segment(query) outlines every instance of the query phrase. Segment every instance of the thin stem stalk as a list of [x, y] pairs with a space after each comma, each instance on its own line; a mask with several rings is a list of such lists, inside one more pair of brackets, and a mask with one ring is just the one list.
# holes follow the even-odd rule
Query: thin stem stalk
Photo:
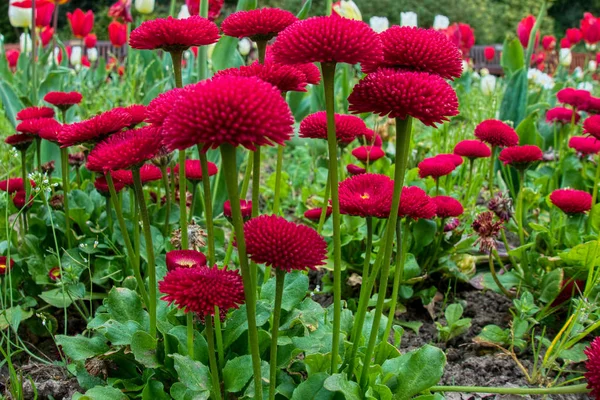
[[69, 193], [69, 179], [68, 148], [61, 148], [60, 152], [61, 156], [61, 172], [62, 176], [63, 196], [63, 208], [65, 216], [65, 233], [67, 241], [67, 245], [69, 249], [72, 247], [71, 232], [71, 226], [68, 195]]
[[192, 312], [187, 312], [186, 315], [187, 338], [188, 356], [193, 360], [195, 356], [194, 351], [194, 317]]
[[[205, 320], [206, 332], [208, 347], [209, 362], [210, 366], [213, 391], [215, 398], [220, 400], [222, 398], [220, 385], [219, 372], [215, 355], [214, 331], [213, 328], [213, 319], [211, 315], [206, 315]], [[259, 390], [260, 386], [256, 389]]]
[[280, 202], [281, 184], [282, 172], [283, 156], [284, 146], [279, 144], [277, 151], [276, 173], [275, 178], [274, 200], [273, 207], [273, 214], [278, 216], [280, 209]]
[[279, 326], [283, 293], [285, 277], [286, 274], [284, 270], [276, 269], [276, 285], [275, 300], [273, 316], [273, 320], [271, 328], [270, 367], [269, 392], [269, 400], [274, 400], [275, 398], [276, 379], [277, 369], [277, 345]]
[[[170, 186], [168, 180], [167, 169], [166, 165], [161, 165], [162, 183], [164, 188], [166, 201], [165, 206], [165, 218], [163, 230], [163, 236], [167, 236], [170, 232], [169, 226], [170, 224], [171, 202]], [[159, 205], [161, 203], [161, 199], [159, 197], [158, 201]]]

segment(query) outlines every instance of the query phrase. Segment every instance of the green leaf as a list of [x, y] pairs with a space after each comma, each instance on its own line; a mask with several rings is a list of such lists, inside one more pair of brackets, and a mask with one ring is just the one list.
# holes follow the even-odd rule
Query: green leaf
[[475, 339], [476, 342], [487, 342], [497, 344], [504, 344], [509, 341], [510, 337], [508, 330], [503, 329], [496, 325], [486, 325], [482, 330], [478, 336]]
[[519, 145], [535, 145], [539, 146], [542, 142], [542, 138], [537, 129], [536, 124], [538, 117], [536, 113], [532, 113], [526, 118], [517, 126], [516, 131], [519, 137]]
[[40, 298], [49, 304], [55, 307], [60, 308], [64, 308], [68, 307], [76, 300], [83, 298], [85, 295], [85, 288], [84, 284], [80, 282], [80, 283], [73, 285], [66, 285], [62, 288], [51, 289], [40, 294]]
[[57, 344], [61, 346], [65, 354], [71, 359], [75, 361], [82, 361], [87, 359], [104, 353], [109, 350], [109, 346], [106, 344], [105, 339], [99, 336], [95, 336], [91, 338], [88, 338], [82, 335], [73, 336], [57, 335], [56, 340]]
[[328, 390], [324, 387], [324, 383], [329, 375], [323, 372], [311, 376], [297, 387], [293, 393], [291, 400], [332, 400], [336, 394]]
[[456, 303], [457, 304], [452, 304], [447, 307], [445, 311], [445, 315], [448, 326], [454, 325], [461, 317], [463, 313], [463, 308], [460, 304]]
[[415, 223], [413, 223], [413, 234], [415, 241], [415, 245], [418, 249], [422, 249], [433, 242], [437, 230], [437, 226], [434, 221], [425, 219], [420, 219]]
[[521, 68], [512, 75], [507, 84], [500, 108], [500, 118], [498, 119], [505, 121], [510, 119], [516, 127], [524, 119], [526, 110], [528, 85], [527, 76], [527, 72], [525, 68]]
[[[6, 116], [14, 128], [17, 124], [16, 115], [24, 106], [18, 95], [17, 95], [12, 87], [5, 80], [0, 80], [0, 100]], [[19, 57], [22, 58], [27, 58], [25, 57]]]
[[587, 357], [584, 352], [585, 348], [589, 345], [586, 343], [577, 343], [571, 348], [562, 350], [559, 355], [559, 358], [574, 363], [579, 363], [585, 361]]
[[113, 387], [107, 386], [97, 386], [87, 391], [84, 396], [79, 397], [79, 400], [128, 400], [128, 397], [122, 392], [118, 389]]
[[143, 389], [142, 394], [142, 400], [169, 400], [170, 398], [165, 392], [163, 383], [155, 380], [150, 380]]
[[296, 16], [297, 16], [298, 19], [302, 20], [307, 18], [312, 6], [312, 0], [306, 0], [302, 7]]
[[105, 302], [108, 312], [113, 319], [124, 324], [125, 324], [129, 321], [134, 321], [140, 324], [145, 329], [149, 329], [149, 315], [143, 310], [141, 300], [137, 293], [131, 290], [124, 288], [113, 287], [109, 293], [108, 297]]
[[232, 393], [240, 392], [246, 385], [253, 375], [252, 362], [251, 355], [246, 355], [237, 357], [228, 361], [223, 369], [223, 378], [225, 390]]
[[170, 355], [174, 358], [175, 365], [175, 369], [177, 372], [179, 380], [191, 391], [196, 392], [209, 396], [212, 387], [209, 368], [200, 362], [191, 360], [189, 357], [177, 354]]
[[337, 373], [327, 378], [324, 382], [323, 386], [328, 390], [334, 392], [339, 392], [343, 394], [346, 400], [362, 400], [362, 395], [360, 387], [357, 383], [352, 381], [348, 381], [346, 374], [341, 374]]
[[215, 46], [212, 58], [212, 62], [214, 71], [220, 71], [229, 68], [238, 68], [244, 64], [244, 61], [237, 49], [239, 39], [232, 37], [223, 35]]
[[252, 10], [257, 8], [257, 0], [238, 0], [236, 11], [247, 11]]
[[[228, 347], [248, 329], [248, 324], [246, 316], [246, 306], [242, 305], [241, 307], [233, 312], [227, 323], [224, 333], [224, 346]], [[263, 301], [257, 301], [257, 326], [261, 326], [267, 322], [271, 314], [271, 310], [267, 307]]]
[[328, 371], [331, 365], [331, 353], [328, 354], [316, 353], [314, 354], [310, 354], [305, 356], [304, 361], [307, 373], [309, 377], [315, 374]]
[[[284, 287], [282, 303], [282, 310], [289, 311], [291, 310], [304, 299], [308, 291], [309, 285], [309, 281], [308, 276], [301, 271], [294, 271], [285, 275]], [[264, 285], [261, 291], [261, 299], [273, 304], [275, 297], [275, 280], [273, 277]]]
[[0, 311], [0, 330], [5, 330], [10, 326], [15, 332], [17, 331], [21, 322], [30, 318], [33, 314], [33, 310], [23, 310], [20, 305], [16, 305], [18, 306], [8, 308]]
[[541, 281], [541, 291], [540, 295], [539, 300], [545, 303], [548, 303], [554, 300], [559, 294], [562, 286], [563, 276], [563, 270], [559, 268], [545, 274], [544, 275]]
[[156, 353], [157, 347], [157, 340], [145, 331], [137, 331], [132, 335], [131, 348], [132, 351], [136, 360], [148, 368], [155, 368], [160, 366]]
[[593, 205], [592, 218], [592, 222], [591, 220], [592, 227], [595, 232], [600, 232], [600, 203]]
[[510, 75], [521, 69], [525, 67], [525, 60], [524, 51], [522, 46], [518, 38], [509, 39], [507, 38], [503, 45], [503, 50], [501, 56], [501, 63], [502, 67], [508, 75]]

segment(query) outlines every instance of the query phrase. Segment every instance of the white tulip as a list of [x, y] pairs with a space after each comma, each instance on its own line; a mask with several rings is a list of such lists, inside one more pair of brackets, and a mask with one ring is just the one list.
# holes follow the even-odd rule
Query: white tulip
[[153, 12], [155, 5], [155, 0], [135, 0], [135, 7], [138, 12], [142, 14], [150, 14]]
[[572, 59], [571, 49], [567, 48], [561, 48], [559, 54], [559, 59], [560, 65], [565, 66], [563, 67], [568, 67], [571, 65]]
[[440, 30], [447, 29], [449, 26], [450, 22], [448, 17], [443, 15], [437, 15], [434, 17], [433, 28], [433, 29]]
[[351, 0], [340, 0], [332, 6], [333, 10], [338, 14], [343, 17], [350, 19], [358, 20], [362, 20], [362, 15], [357, 5]]
[[590, 60], [588, 63], [588, 70], [593, 72], [596, 71], [597, 67], [597, 62], [594, 60]]
[[401, 12], [400, 18], [401, 20], [401, 26], [415, 27], [419, 26], [417, 24], [417, 14], [411, 11], [407, 12]]
[[485, 68], [481, 68], [479, 72], [482, 77], [484, 77], [488, 75], [490, 74], [488, 73], [490, 73], [488, 69], [484, 67]]
[[30, 28], [32, 20], [32, 8], [26, 8], [16, 7], [12, 5], [12, 4], [20, 0], [10, 0], [8, 12], [9, 20], [11, 26], [18, 28]]
[[584, 73], [581, 67], [580, 68], [579, 66], [574, 69], [573, 73], [577, 79], [583, 79], [584, 75]]
[[28, 54], [31, 53], [33, 44], [30, 34], [22, 33], [20, 36], [20, 42], [19, 40], [20, 46], [20, 52], [24, 54]]
[[597, 47], [596, 43], [592, 44], [586, 42], [585, 44], [585, 48], [589, 51], [595, 51]]
[[246, 56], [251, 52], [252, 48], [252, 42], [247, 38], [242, 38], [238, 43], [238, 50], [241, 55], [245, 57]]
[[53, 53], [54, 60], [57, 65], [59, 64], [59, 57], [61, 53], [61, 49], [59, 47], [55, 47]]
[[81, 65], [82, 53], [82, 48], [79, 46], [73, 46], [72, 49], [70, 59], [70, 63], [75, 66]]
[[582, 82], [577, 85], [577, 89], [587, 91], [591, 93], [593, 90], [593, 84], [590, 82]]
[[527, 75], [528, 79], [532, 81], [535, 84], [549, 90], [554, 87], [554, 81], [552, 77], [536, 68], [530, 68]]
[[374, 16], [370, 18], [370, 25], [373, 30], [378, 33], [380, 33], [388, 29], [389, 27], [389, 21], [386, 17], [382, 17]]
[[94, 47], [95, 48], [90, 48], [86, 51], [88, 59], [92, 62], [95, 62], [98, 58], [98, 49]]
[[482, 93], [486, 96], [488, 96], [492, 95], [495, 91], [497, 78], [493, 75], [487, 75], [482, 78], [480, 82], [481, 88]]
[[188, 9], [187, 5], [182, 5], [180, 11], [178, 15], [178, 19], [183, 19], [188, 18], [191, 16]]

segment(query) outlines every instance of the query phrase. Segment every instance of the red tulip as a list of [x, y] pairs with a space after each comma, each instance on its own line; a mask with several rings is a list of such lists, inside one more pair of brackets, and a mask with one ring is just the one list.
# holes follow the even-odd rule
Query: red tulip
[[457, 23], [448, 27], [445, 31], [445, 33], [448, 37], [462, 52], [465, 59], [469, 57], [469, 53], [475, 42], [475, 37], [473, 29], [468, 24], [462, 23]]
[[54, 29], [48, 26], [45, 26], [40, 32], [40, 37], [42, 45], [42, 47], [46, 47], [50, 42], [52, 38], [54, 35]]
[[87, 56], [82, 56], [81, 59], [81, 65], [85, 67], [89, 68], [91, 67], [91, 63]]
[[91, 31], [93, 27], [94, 23], [94, 13], [90, 10], [84, 13], [81, 9], [77, 8], [73, 13], [68, 12], [67, 17], [69, 20], [73, 34], [77, 38], [81, 39], [88, 35]]
[[20, 54], [19, 50], [13, 49], [9, 50], [6, 50], [5, 54], [9, 67], [14, 70], [17, 66], [18, 61]]
[[36, 19], [35, 17], [37, 27], [45, 27], [50, 25], [54, 14], [55, 6], [52, 2], [46, 1], [38, 1], [36, 3]]
[[[526, 48], [528, 47], [529, 38], [534, 25], [535, 25], [536, 20], [533, 15], [529, 15], [522, 19], [519, 23], [517, 29], [517, 35], [523, 47]], [[539, 40], [539, 30], [536, 34], [535, 43], [535, 47], [537, 47]]]
[[566, 36], [569, 41], [572, 45], [574, 45], [578, 43], [582, 40], [583, 36], [581, 31], [579, 29], [575, 28], [571, 28], [566, 30]]
[[580, 27], [583, 38], [586, 43], [593, 44], [600, 42], [600, 19], [597, 18], [587, 11], [580, 23]]
[[484, 56], [487, 61], [491, 61], [494, 59], [495, 55], [495, 51], [494, 47], [489, 46], [484, 49]]
[[108, 25], [109, 38], [114, 47], [121, 47], [127, 43], [127, 25], [123, 23], [117, 21], [113, 21]]
[[572, 45], [568, 39], [568, 38], [564, 37], [566, 38], [562, 38], [560, 42], [560, 48], [562, 49], [567, 48], [571, 48]]
[[547, 35], [542, 38], [542, 45], [545, 51], [553, 50], [555, 48], [556, 44], [556, 39], [555, 37], [551, 35]]
[[91, 33], [87, 35], [86, 35], [84, 39], [84, 43], [86, 48], [91, 48], [95, 47], [97, 42], [97, 38], [96, 34]]

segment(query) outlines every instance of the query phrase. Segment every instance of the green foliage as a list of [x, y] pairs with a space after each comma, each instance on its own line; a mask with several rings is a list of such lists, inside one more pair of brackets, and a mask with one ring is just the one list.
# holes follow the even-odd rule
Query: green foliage
[[445, 343], [467, 332], [471, 326], [471, 318], [461, 318], [464, 311], [462, 305], [458, 304], [452, 304], [447, 307], [444, 314], [446, 319], [446, 324], [445, 326], [438, 322], [436, 322], [436, 327], [438, 331], [438, 336], [439, 340]]

